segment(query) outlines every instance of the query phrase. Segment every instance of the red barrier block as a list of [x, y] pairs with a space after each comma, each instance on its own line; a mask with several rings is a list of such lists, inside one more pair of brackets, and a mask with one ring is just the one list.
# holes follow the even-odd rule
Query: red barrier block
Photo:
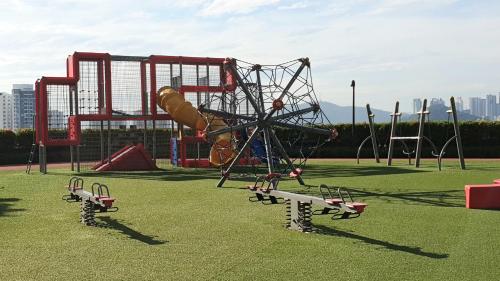
[[500, 184], [500, 179], [496, 179], [492, 182], [494, 182], [494, 184]]
[[466, 204], [466, 208], [475, 209], [500, 209], [500, 184], [485, 184], [481, 185], [465, 185]]

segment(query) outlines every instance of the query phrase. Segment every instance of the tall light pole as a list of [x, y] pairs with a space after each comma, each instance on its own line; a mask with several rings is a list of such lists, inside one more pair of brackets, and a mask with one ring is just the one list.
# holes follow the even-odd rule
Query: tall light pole
[[355, 132], [355, 80], [352, 80], [351, 84], [352, 90], [352, 135], [354, 138]]

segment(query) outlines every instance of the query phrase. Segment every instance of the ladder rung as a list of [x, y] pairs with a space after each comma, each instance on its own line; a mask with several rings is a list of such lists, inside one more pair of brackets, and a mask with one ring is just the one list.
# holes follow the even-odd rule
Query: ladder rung
[[391, 137], [391, 139], [398, 140], [417, 140], [420, 138], [417, 136], [411, 137], [411, 136], [409, 137]]

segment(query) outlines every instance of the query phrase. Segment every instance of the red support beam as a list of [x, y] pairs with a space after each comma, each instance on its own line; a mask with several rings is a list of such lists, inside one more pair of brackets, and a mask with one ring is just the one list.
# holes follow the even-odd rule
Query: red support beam
[[156, 72], [156, 63], [150, 60], [150, 84], [151, 82], [150, 89], [151, 90], [150, 97], [150, 101], [151, 99], [150, 106], [150, 111], [152, 116], [156, 116], [157, 115], [156, 96], [157, 89]]
[[224, 63], [224, 58], [220, 58], [198, 57], [193, 57], [173, 56], [169, 56], [153, 55], [149, 57], [149, 61], [152, 63], [159, 64], [163, 63], [164, 64], [183, 64], [187, 65], [191, 64], [192, 65], [201, 64], [222, 65], [223, 61]]
[[142, 114], [145, 115], [149, 115], [147, 111], [147, 104], [148, 100], [147, 95], [147, 86], [146, 67], [146, 62], [142, 61], [141, 61], [140, 65], [141, 83], [141, 104]]
[[110, 117], [112, 117], [112, 88], [111, 67], [111, 61], [110, 56], [109, 54], [105, 54], [104, 62], [105, 72], [105, 81], [106, 101], [106, 114]]
[[221, 86], [196, 86], [184, 85], [180, 87], [179, 91], [180, 93], [191, 92], [223, 92], [224, 90], [225, 89]]
[[98, 102], [98, 109], [99, 114], [104, 114], [103, 108], [105, 108], [105, 92], [104, 90], [105, 84], [103, 72], [103, 63], [104, 62], [101, 61], [97, 62], [97, 76]]
[[40, 113], [40, 92], [39, 94], [40, 88], [40, 81], [36, 81], [35, 86], [35, 134], [35, 138], [36, 144], [39, 144], [40, 140], [41, 140], [40, 131], [41, 130], [40, 123], [41, 118]]
[[[36, 137], [37, 142], [41, 142], [47, 146], [65, 146], [77, 144], [79, 137], [73, 134], [79, 134], [78, 127], [81, 121], [134, 120], [172, 120], [170, 115], [165, 113], [158, 114], [156, 103], [157, 82], [156, 77], [156, 64], [202, 65], [216, 65], [221, 67], [221, 81], [226, 81], [225, 74], [222, 70], [223, 58], [190, 57], [174, 56], [160, 56], [154, 55], [149, 57], [148, 61], [141, 61], [140, 71], [142, 111], [142, 116], [113, 116], [112, 91], [111, 55], [107, 53], [98, 53], [76, 52], [67, 58], [66, 65], [67, 77], [42, 77], [40, 81], [35, 84], [36, 96], [36, 115], [35, 119]], [[72, 135], [65, 139], [49, 139], [48, 130], [48, 107], [47, 86], [52, 85], [65, 85], [71, 87], [76, 87], [80, 77], [80, 62], [84, 61], [97, 62], [97, 76], [98, 104], [99, 110], [98, 114], [77, 115], [72, 123], [73, 128], [68, 128]], [[224, 92], [224, 86], [207, 86], [182, 86], [182, 92]], [[150, 92], [148, 97], [146, 94], [147, 90], [146, 64], [150, 63]], [[186, 149], [185, 144], [180, 144], [181, 158], [186, 158]], [[147, 107], [148, 101], [150, 108], [149, 113]]]

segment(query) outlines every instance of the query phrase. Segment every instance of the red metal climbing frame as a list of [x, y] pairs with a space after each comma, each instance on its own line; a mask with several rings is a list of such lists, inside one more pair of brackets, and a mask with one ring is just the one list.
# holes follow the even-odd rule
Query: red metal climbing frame
[[213, 58], [152, 55], [148, 57], [128, 56], [116, 56], [105, 53], [76, 52], [67, 58], [67, 77], [43, 77], [36, 82], [36, 113], [35, 117], [36, 141], [41, 147], [58, 146], [76, 146], [81, 144], [81, 132], [82, 122], [103, 121], [148, 121], [171, 120], [170, 115], [158, 109], [156, 102], [156, 90], [164, 86], [170, 86], [181, 90], [187, 100], [195, 104], [200, 102], [200, 97], [207, 97], [215, 93], [221, 94], [228, 90], [234, 90], [233, 79], [226, 76], [223, 67], [224, 58]]

